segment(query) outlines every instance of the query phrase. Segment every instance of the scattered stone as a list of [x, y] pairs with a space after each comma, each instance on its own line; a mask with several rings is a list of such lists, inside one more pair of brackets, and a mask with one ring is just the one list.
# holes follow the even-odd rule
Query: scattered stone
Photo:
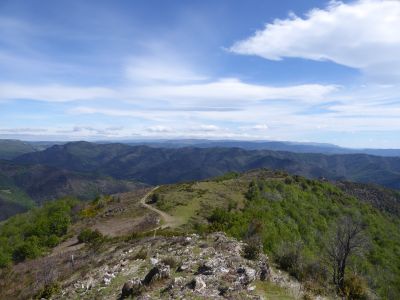
[[188, 287], [193, 290], [199, 292], [206, 288], [206, 284], [203, 279], [199, 276], [196, 276], [193, 280], [189, 282]]
[[270, 270], [267, 264], [265, 263], [263, 263], [260, 268], [260, 275], [259, 277], [261, 281], [263, 281], [267, 280], [270, 276]]
[[142, 283], [140, 279], [135, 278], [135, 279], [129, 281], [125, 283], [122, 289], [121, 297], [122, 299], [133, 296], [137, 296], [141, 294], [143, 289], [143, 287]]
[[213, 275], [213, 269], [211, 265], [210, 267], [210, 264], [206, 262], [199, 266], [198, 271], [197, 270], [196, 275], [202, 274], [203, 275]]
[[122, 289], [121, 298], [126, 298], [132, 295], [133, 291], [133, 282], [134, 281], [130, 280], [129, 281], [125, 283]]
[[145, 277], [142, 282], [143, 284], [147, 286], [153, 283], [154, 281], [162, 279], [166, 279], [170, 277], [170, 267], [167, 265], [162, 264], [158, 264], [158, 265], [152, 268]]

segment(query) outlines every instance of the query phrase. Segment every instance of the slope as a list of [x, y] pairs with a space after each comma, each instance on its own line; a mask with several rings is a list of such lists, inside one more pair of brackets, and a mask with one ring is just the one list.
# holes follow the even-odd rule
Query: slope
[[223, 174], [230, 171], [240, 172], [263, 167], [283, 170], [296, 174], [313, 178], [324, 177], [333, 180], [347, 180], [365, 183], [373, 183], [400, 190], [400, 157], [381, 157], [362, 154], [330, 155], [303, 153], [279, 152], [264, 150], [246, 150], [238, 148], [195, 148], [189, 147], [176, 149], [154, 148], [143, 146], [130, 146], [122, 144], [96, 144], [85, 142], [76, 142], [50, 148], [40, 152], [26, 154], [16, 158], [15, 162], [25, 164], [37, 163], [78, 172], [96, 172], [119, 179], [132, 179], [154, 185], [202, 179]]
[[44, 202], [56, 199], [65, 196], [74, 196], [84, 200], [92, 199], [101, 194], [110, 194], [120, 192], [125, 192], [134, 190], [141, 186], [139, 183], [127, 180], [116, 180], [110, 177], [93, 174], [83, 174], [75, 172], [42, 165], [20, 165], [6, 161], [0, 161], [0, 204], [2, 208], [0, 211], [0, 220], [3, 220], [16, 213], [24, 211]]

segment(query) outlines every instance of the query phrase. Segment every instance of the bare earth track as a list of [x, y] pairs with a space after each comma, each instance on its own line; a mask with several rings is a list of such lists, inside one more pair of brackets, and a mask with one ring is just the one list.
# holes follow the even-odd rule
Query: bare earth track
[[146, 208], [158, 214], [161, 218], [163, 222], [162, 225], [155, 229], [161, 229], [170, 227], [171, 228], [179, 227], [180, 223], [178, 219], [152, 206], [146, 203], [146, 201], [150, 195], [156, 191], [159, 187], [160, 186], [156, 186], [140, 200], [141, 204]]

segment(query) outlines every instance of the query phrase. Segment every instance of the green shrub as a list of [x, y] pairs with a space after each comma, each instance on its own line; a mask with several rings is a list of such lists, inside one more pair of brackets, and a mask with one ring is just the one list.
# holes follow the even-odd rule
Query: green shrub
[[89, 243], [94, 244], [92, 243], [97, 243], [104, 239], [104, 237], [101, 233], [101, 232], [96, 229], [97, 230], [85, 229], [81, 231], [78, 236], [78, 241], [81, 243]]
[[51, 283], [42, 288], [36, 296], [35, 298], [38, 299], [49, 299], [53, 296], [61, 292], [61, 288], [59, 284], [60, 283]]
[[171, 269], [176, 268], [178, 264], [175, 258], [171, 256], [167, 257], [166, 257], [161, 260], [162, 263], [166, 265], [170, 266]]
[[12, 258], [10, 254], [0, 249], [0, 268], [4, 268], [10, 266], [12, 262]]
[[304, 267], [302, 253], [303, 246], [301, 242], [294, 243], [283, 243], [281, 246], [279, 251], [276, 256], [276, 260], [278, 264], [282, 269], [286, 271], [291, 275], [300, 280], [304, 279]]
[[33, 259], [41, 255], [42, 251], [42, 250], [39, 245], [39, 240], [36, 236], [32, 236], [15, 248], [12, 255], [15, 262], [21, 262], [27, 259]]
[[361, 277], [355, 274], [350, 274], [346, 276], [344, 284], [344, 290], [343, 292], [346, 299], [359, 300], [366, 300], [367, 298], [367, 285], [364, 279]]
[[139, 259], [143, 260], [147, 258], [148, 254], [148, 251], [144, 248], [143, 248], [139, 250], [133, 257], [134, 260]]
[[46, 242], [46, 246], [47, 246], [51, 248], [55, 247], [56, 246], [60, 243], [60, 238], [54, 234], [53, 234], [49, 236]]
[[256, 243], [249, 243], [247, 244], [246, 244], [243, 251], [244, 251], [244, 255], [243, 253], [244, 258], [251, 260], [255, 260], [259, 257], [260, 253], [260, 245]]
[[56, 246], [59, 242], [61, 237], [66, 234], [71, 223], [72, 211], [77, 204], [77, 200], [70, 198], [66, 198], [55, 201], [49, 202], [38, 208], [34, 208], [26, 213], [14, 216], [10, 218], [0, 225], [0, 267], [5, 267], [10, 263], [10, 259], [15, 262], [20, 262], [24, 260], [38, 257], [48, 249]]
[[160, 201], [161, 197], [160, 194], [156, 193], [153, 193], [150, 198], [150, 201], [148, 203], [150, 204], [154, 204]]

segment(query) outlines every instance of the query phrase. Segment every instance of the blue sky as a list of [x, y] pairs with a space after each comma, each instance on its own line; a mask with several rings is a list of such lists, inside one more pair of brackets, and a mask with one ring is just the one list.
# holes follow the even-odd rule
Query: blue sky
[[284, 140], [310, 142], [327, 142], [349, 147], [400, 148], [400, 34], [400, 2], [387, 0], [331, 1], [243, 1], [224, 0], [172, 1], [36, 1], [0, 0], [0, 137], [36, 140], [112, 140], [158, 138], [199, 138], [255, 140]]

